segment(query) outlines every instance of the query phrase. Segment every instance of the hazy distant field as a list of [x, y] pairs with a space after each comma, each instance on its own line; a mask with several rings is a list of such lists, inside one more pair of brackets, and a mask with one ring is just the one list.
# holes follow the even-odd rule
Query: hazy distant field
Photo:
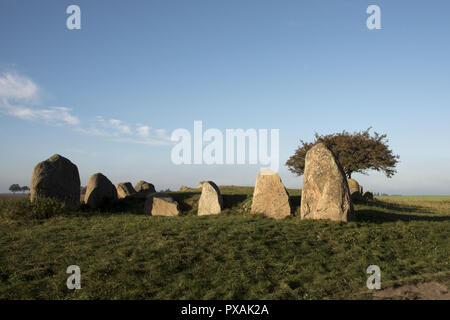
[[[0, 299], [324, 299], [399, 298], [387, 291], [375, 298], [366, 286], [367, 275], [366, 268], [373, 264], [380, 266], [382, 273], [382, 289], [394, 290], [398, 286], [433, 283], [450, 287], [450, 201], [436, 201], [437, 197], [406, 201], [410, 197], [391, 198], [355, 205], [357, 221], [345, 224], [328, 221], [303, 220], [299, 218], [300, 190], [289, 190], [293, 216], [282, 220], [249, 216], [253, 187], [220, 187], [223, 194], [224, 210], [219, 216], [196, 216], [200, 190], [170, 193], [181, 207], [181, 217], [150, 216], [141, 212], [146, 195], [138, 194], [119, 201], [102, 211], [92, 211], [84, 207], [79, 211], [40, 220], [16, 220], [4, 214], [15, 205], [10, 202], [0, 201]], [[66, 288], [66, 267], [74, 263], [81, 268], [82, 289], [74, 292]], [[418, 296], [400, 294], [400, 298], [414, 299]], [[430, 290], [428, 299], [436, 297], [436, 291]]]
[[449, 201], [450, 203], [450, 196], [439, 196], [429, 195], [427, 196], [380, 196], [376, 197], [377, 199], [384, 200], [402, 201], [411, 202], [426, 202], [445, 201]]
[[26, 194], [18, 193], [14, 194], [10, 193], [0, 193], [0, 201], [2, 200], [6, 200], [19, 199], [24, 198], [29, 196], [29, 194], [25, 193]]
[[[5, 200], [22, 199], [28, 197], [29, 197], [29, 193], [21, 194], [23, 193], [18, 193], [14, 194], [10, 193], [0, 193], [0, 201]], [[80, 200], [83, 201], [84, 199], [84, 194], [81, 194], [80, 196]]]

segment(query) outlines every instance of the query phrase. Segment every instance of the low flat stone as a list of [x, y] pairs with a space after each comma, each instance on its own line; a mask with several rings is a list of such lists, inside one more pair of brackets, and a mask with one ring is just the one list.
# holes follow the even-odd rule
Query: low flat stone
[[144, 208], [144, 213], [149, 214], [153, 216], [179, 216], [179, 211], [178, 204], [173, 198], [168, 195], [163, 193], [159, 193], [148, 197], [145, 203]]

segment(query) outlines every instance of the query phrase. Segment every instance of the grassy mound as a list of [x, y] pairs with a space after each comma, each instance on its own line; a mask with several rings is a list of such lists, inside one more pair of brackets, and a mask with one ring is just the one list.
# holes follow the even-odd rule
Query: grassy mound
[[[181, 217], [153, 217], [142, 214], [141, 206], [145, 200], [145, 195], [140, 194], [110, 205], [109, 210], [89, 211], [86, 207], [81, 211], [44, 220], [30, 220], [26, 223], [18, 223], [10, 219], [3, 219], [0, 225], [0, 299], [41, 299], [319, 299], [368, 298], [373, 297], [366, 287], [366, 268], [373, 264], [380, 265], [383, 288], [400, 284], [432, 280], [450, 285], [450, 242], [450, 211], [411, 204], [378, 201], [356, 205], [357, 221], [345, 224], [326, 221], [309, 221], [293, 217], [277, 220], [248, 216], [253, 188], [239, 187], [221, 187], [225, 208], [222, 215], [195, 217], [200, 191], [175, 192], [170, 194], [180, 203], [183, 211]], [[81, 268], [81, 290], [71, 291], [66, 288], [66, 267], [75, 264]], [[289, 190], [295, 213], [300, 202], [300, 190]]]

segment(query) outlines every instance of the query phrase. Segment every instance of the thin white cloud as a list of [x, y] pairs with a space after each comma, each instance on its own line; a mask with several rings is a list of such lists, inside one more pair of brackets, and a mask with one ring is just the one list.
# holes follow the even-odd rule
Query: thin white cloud
[[150, 133], [150, 127], [142, 125], [143, 126], [138, 126], [136, 130], [138, 135], [141, 137], [145, 138], [149, 137]]
[[120, 133], [125, 134], [131, 134], [131, 130], [129, 127], [129, 126], [123, 124], [121, 120], [114, 119], [110, 119], [108, 123], [111, 124], [109, 125], [120, 132]]
[[69, 108], [61, 107], [54, 107], [43, 109], [38, 109], [25, 107], [17, 105], [13, 106], [4, 101], [3, 100], [3, 104], [0, 104], [0, 109], [5, 113], [9, 115], [23, 120], [38, 121], [40, 120], [49, 123], [57, 125], [69, 124], [70, 125], [78, 125], [80, 122], [78, 118], [70, 113], [71, 110]]
[[129, 126], [123, 123], [123, 121], [116, 119], [112, 119], [106, 120], [101, 116], [97, 116], [94, 120], [90, 122], [89, 126], [85, 128], [80, 127], [76, 129], [76, 131], [89, 135], [93, 136], [114, 137], [128, 136], [133, 135], [132, 131]]
[[75, 128], [75, 131], [81, 133], [85, 135], [91, 136], [106, 137], [111, 137], [112, 135], [108, 132], [105, 130], [98, 128], [94, 126], [89, 126], [91, 127], [85, 128], [79, 127]]
[[3, 73], [0, 77], [0, 98], [7, 100], [12, 100], [31, 101], [36, 99], [38, 91], [38, 86], [30, 79], [19, 75], [14, 73]]
[[31, 105], [35, 103], [39, 100], [39, 88], [31, 79], [12, 73], [3, 73], [0, 77], [0, 112], [23, 120], [34, 121], [41, 121], [52, 124], [59, 125], [67, 124], [70, 125], [78, 125], [80, 122], [78, 118], [71, 113], [71, 108], [61, 107], [33, 108]]
[[171, 140], [169, 136], [167, 135], [166, 130], [162, 129], [156, 129], [155, 132], [157, 136], [164, 139], [168, 139]]
[[163, 129], [157, 129], [153, 130], [150, 126], [139, 124], [134, 128], [118, 119], [106, 119], [102, 116], [98, 116], [87, 124], [82, 124], [78, 117], [72, 114], [72, 109], [65, 107], [48, 107], [44, 108], [33, 107], [39, 102], [39, 86], [29, 78], [15, 73], [9, 72], [0, 74], [0, 112], [4, 114], [28, 121], [40, 121], [48, 124], [57, 125], [70, 125], [75, 131], [86, 135], [106, 138], [116, 142], [142, 144], [149, 145], [169, 145], [173, 143], [170, 138]]
[[163, 129], [157, 129], [153, 130], [150, 126], [139, 124], [138, 123], [133, 131], [130, 126], [125, 124], [122, 120], [114, 119], [105, 120], [102, 116], [97, 116], [87, 128], [77, 128], [76, 131], [91, 136], [99, 136], [108, 138], [112, 141], [123, 143], [128, 143], [148, 145], [171, 145], [173, 142]]

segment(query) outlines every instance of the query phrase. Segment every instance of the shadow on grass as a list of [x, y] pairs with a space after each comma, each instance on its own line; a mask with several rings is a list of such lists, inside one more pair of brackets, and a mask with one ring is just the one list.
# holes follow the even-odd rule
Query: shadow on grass
[[[437, 213], [431, 208], [408, 204], [404, 204], [380, 201], [381, 200], [373, 200], [371, 201], [358, 201], [354, 204], [366, 206], [365, 207], [356, 211], [356, 215], [357, 221], [377, 223], [401, 221], [450, 221], [450, 216], [444, 216]], [[395, 211], [400, 213], [385, 212], [386, 210]]]
[[232, 208], [242, 203], [246, 200], [248, 196], [244, 194], [240, 195], [241, 194], [222, 194], [223, 204], [224, 209], [228, 208]]
[[289, 201], [291, 209], [291, 216], [300, 216], [301, 198], [301, 196], [299, 195], [297, 196], [289, 196]]
[[125, 199], [121, 199], [110, 201], [104, 201], [100, 207], [96, 209], [93, 209], [82, 203], [79, 210], [82, 214], [95, 215], [108, 215], [128, 213], [137, 214], [144, 214], [143, 210], [145, 202], [145, 199], [135, 199], [131, 200], [127, 198]]
[[[361, 201], [354, 203], [364, 207], [356, 210], [356, 219], [361, 222], [378, 223], [401, 221], [450, 221], [450, 216], [440, 215], [435, 212], [430, 208], [425, 207], [373, 200], [374, 201]], [[107, 202], [105, 202], [101, 209], [93, 210], [86, 207], [81, 208], [82, 214], [93, 215], [134, 214], [145, 214], [143, 210], [146, 198], [151, 194], [137, 194], [126, 198]], [[192, 215], [196, 215], [200, 193], [196, 191], [169, 193], [179, 204], [180, 216]], [[222, 194], [223, 200], [224, 210], [229, 213], [240, 214], [245, 214], [245, 208], [247, 200], [251, 199], [251, 195], [245, 194]], [[289, 197], [291, 209], [291, 216], [296, 217], [300, 217], [301, 196], [298, 195]]]
[[179, 208], [181, 214], [182, 216], [184, 212], [189, 212], [195, 209], [196, 209], [196, 203], [197, 203], [200, 196], [200, 193], [197, 191], [188, 191], [186, 192], [179, 192], [170, 194], [170, 195], [174, 200], [178, 202]]
[[355, 204], [386, 209], [391, 210], [402, 212], [411, 212], [430, 213], [434, 213], [434, 211], [430, 208], [419, 206], [408, 204], [403, 204], [388, 202], [386, 202], [378, 200], [373, 200], [369, 201], [353, 201], [354, 203]]

